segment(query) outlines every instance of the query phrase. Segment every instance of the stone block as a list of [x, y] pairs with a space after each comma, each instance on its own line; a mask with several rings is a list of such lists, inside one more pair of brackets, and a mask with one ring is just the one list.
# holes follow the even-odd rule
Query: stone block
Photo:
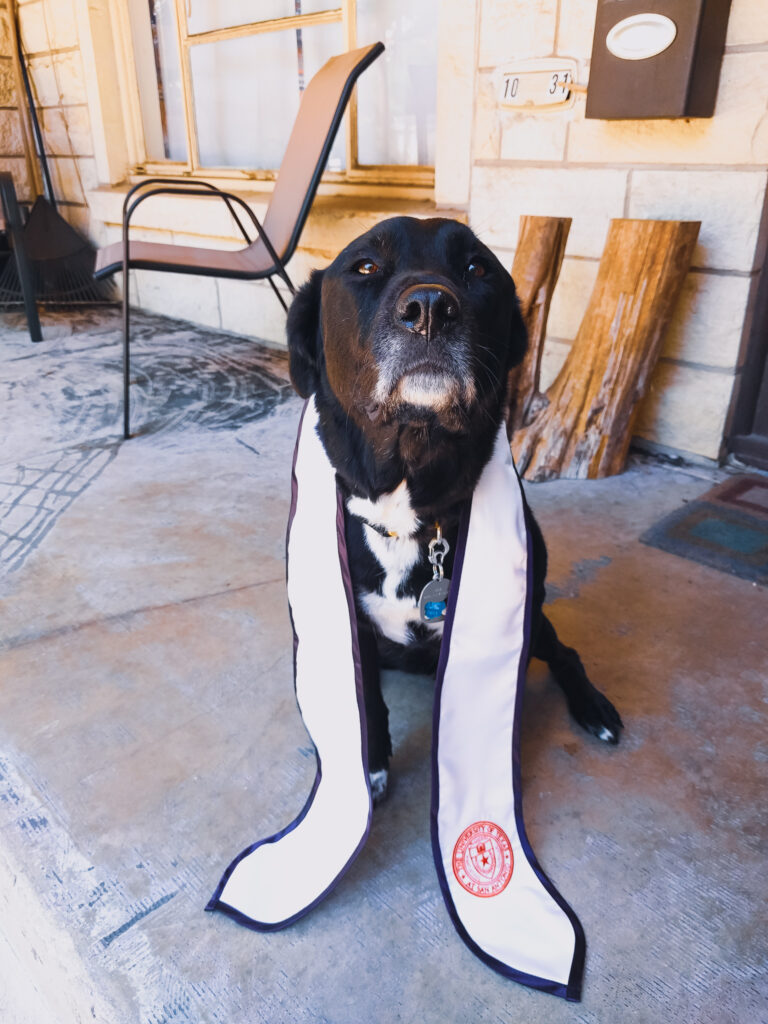
[[[203, 238], [199, 235], [186, 234], [182, 232], [172, 232], [168, 240], [174, 244], [198, 247], [215, 250], [224, 250], [235, 251], [243, 247], [244, 241], [232, 238], [220, 238], [209, 236]], [[161, 241], [156, 233], [144, 230], [142, 234], [146, 236], [147, 240]], [[137, 229], [136, 238], [140, 235]], [[133, 228], [131, 234], [133, 238]]]
[[514, 112], [500, 108], [501, 137], [500, 156], [503, 161], [535, 161], [560, 162], [565, 158], [566, 140], [571, 111], [547, 111], [536, 114]]
[[609, 121], [575, 118], [569, 133], [567, 155], [571, 162], [597, 162], [693, 164], [698, 163], [731, 165], [768, 163], [768, 120], [766, 116], [764, 91], [757, 84], [768, 79], [768, 51], [726, 54], [723, 63], [714, 118]]
[[475, 40], [478, 0], [462, 0], [441, 5], [438, 27], [438, 67], [435, 172], [435, 202], [442, 205], [467, 204], [469, 197], [469, 183], [471, 172], [471, 155], [475, 94]]
[[661, 360], [654, 373], [648, 393], [640, 405], [634, 433], [649, 441], [711, 459], [718, 459], [729, 405], [734, 383], [734, 376], [724, 371], [709, 371]]
[[180, 274], [141, 271], [135, 271], [137, 303], [141, 309], [216, 328], [221, 327], [217, 283], [214, 278]]
[[494, 72], [479, 72], [476, 81], [476, 91], [473, 127], [472, 156], [473, 160], [495, 160], [499, 158], [501, 143], [501, 129], [500, 114], [497, 98], [496, 78]]
[[11, 60], [0, 57], [0, 107], [7, 107], [17, 105], [15, 77]]
[[101, 238], [99, 244], [105, 246], [113, 244], [120, 241], [122, 237], [122, 228], [118, 225], [103, 223], [91, 208], [91, 215], [94, 222], [102, 225]]
[[[324, 196], [318, 198], [315, 202], [301, 238], [301, 247], [335, 255], [352, 240], [386, 218], [404, 215], [422, 218], [435, 216], [434, 204], [423, 202], [381, 198], [361, 198]], [[443, 215], [451, 216], [452, 212], [444, 210]]]
[[79, 178], [82, 189], [86, 193], [94, 189], [98, 186], [98, 178], [96, 164], [94, 158], [85, 157], [76, 159]]
[[24, 144], [20, 118], [18, 110], [12, 109], [0, 109], [0, 155], [5, 156], [24, 156]]
[[[197, 244], [206, 245], [208, 238], [230, 239], [239, 243], [243, 239], [223, 200], [203, 197], [159, 196], [148, 200], [139, 208], [135, 216], [137, 224], [169, 230], [177, 234], [198, 236]], [[246, 200], [262, 223], [267, 209], [268, 197], [254, 199], [249, 195]], [[240, 215], [248, 231], [252, 230], [246, 214], [240, 210]], [[201, 236], [206, 240], [201, 242]]]
[[516, 248], [520, 215], [545, 215], [573, 217], [573, 222], [568, 240], [567, 251], [570, 256], [598, 257], [602, 254], [610, 219], [622, 216], [627, 182], [627, 172], [623, 170], [604, 169], [553, 168], [480, 165], [474, 168], [470, 220], [470, 225], [491, 247]]
[[482, 68], [499, 66], [511, 60], [547, 56], [554, 52], [557, 4], [556, 0], [537, 0], [536, 4], [528, 0], [508, 0], [504, 4], [493, 0], [483, 0], [481, 14], [478, 63]]
[[33, 92], [38, 107], [58, 106], [60, 102], [60, 94], [53, 66], [53, 58], [49, 56], [31, 58], [29, 62], [30, 76], [32, 80]]
[[53, 58], [58, 87], [63, 103], [68, 105], [79, 104], [87, 104], [88, 100], [80, 51], [70, 51], [55, 54]]
[[716, 275], [695, 272], [688, 275], [663, 342], [662, 356], [691, 363], [701, 364], [734, 372], [739, 362], [742, 328], [746, 316], [750, 289], [750, 279], [745, 277]]
[[563, 365], [571, 347], [567, 342], [556, 338], [547, 338], [542, 356], [540, 382], [539, 389], [543, 392], [554, 382]]
[[77, 25], [72, 0], [44, 0], [45, 8], [45, 16], [51, 49], [60, 49], [76, 47], [78, 43]]
[[28, 171], [26, 160], [21, 157], [5, 157], [0, 159], [0, 171], [7, 172], [13, 176], [17, 197], [20, 201], [31, 201], [34, 197], [34, 191], [28, 175]]
[[332, 262], [339, 253], [335, 250], [323, 250], [299, 246], [289, 262], [287, 269], [292, 281], [297, 288], [307, 280], [312, 270], [324, 268]]
[[494, 245], [490, 247], [503, 266], [511, 273], [515, 253], [514, 249], [501, 246]]
[[560, 6], [556, 45], [557, 55], [575, 57], [581, 60], [589, 60], [591, 56], [594, 29], [597, 6], [597, 0], [569, 0]]
[[45, 140], [46, 150], [50, 155], [92, 157], [93, 148], [88, 111], [86, 106], [56, 107], [43, 107], [40, 113], [41, 125]]
[[[219, 279], [219, 286], [221, 317], [221, 327], [225, 330], [264, 340], [274, 344], [285, 346], [286, 342], [285, 330], [286, 315], [268, 283]], [[286, 289], [281, 289], [288, 299]]]
[[72, 156], [72, 149], [67, 129], [67, 124], [63, 110], [57, 107], [45, 107], [40, 112], [40, 121], [45, 143], [46, 151], [49, 156]]
[[94, 151], [89, 114], [87, 106], [66, 106], [63, 111], [66, 123], [66, 127], [72, 153], [77, 156], [84, 157], [93, 156]]
[[81, 184], [76, 161], [69, 157], [52, 157], [48, 162], [55, 197], [59, 200], [81, 204], [85, 204], [85, 195]]
[[762, 0], [732, 0], [729, 17], [726, 41], [726, 46], [758, 44], [765, 45], [768, 41], [768, 5]]
[[630, 184], [629, 217], [702, 221], [699, 240], [694, 253], [692, 265], [698, 268], [712, 268], [750, 272], [755, 265], [757, 240], [767, 181], [766, 171], [688, 170], [638, 170], [633, 172]]
[[548, 335], [558, 338], [572, 340], [576, 337], [591, 296], [598, 270], [599, 261], [567, 258], [563, 262], [551, 305], [547, 328]]
[[0, 56], [7, 57], [12, 57], [12, 41], [7, 9], [0, 9]]
[[43, 4], [41, 1], [27, 4], [18, 7], [20, 33], [23, 49], [27, 55], [47, 52], [51, 49], [48, 35]]

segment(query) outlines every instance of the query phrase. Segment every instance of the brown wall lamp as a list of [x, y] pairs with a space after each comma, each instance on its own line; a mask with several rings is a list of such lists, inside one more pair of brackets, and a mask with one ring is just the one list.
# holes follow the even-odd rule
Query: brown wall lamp
[[730, 9], [730, 0], [598, 0], [585, 117], [599, 119], [692, 118], [713, 116]]

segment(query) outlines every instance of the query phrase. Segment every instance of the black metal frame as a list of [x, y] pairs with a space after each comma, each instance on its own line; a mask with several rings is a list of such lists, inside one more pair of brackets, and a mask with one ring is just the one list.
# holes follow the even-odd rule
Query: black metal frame
[[[167, 194], [217, 196], [223, 200], [247, 243], [254, 244], [232, 205], [237, 204], [245, 211], [273, 262], [272, 266], [264, 272], [249, 274], [212, 271], [202, 267], [171, 267], [167, 264], [142, 261], [141, 268], [194, 274], [202, 276], [216, 276], [255, 280], [266, 278], [287, 314], [287, 305], [273, 279], [276, 274], [285, 282], [292, 296], [297, 292], [286, 271], [286, 265], [293, 255], [310, 210], [333, 143], [357, 79], [384, 51], [384, 45], [380, 42], [373, 45], [352, 70], [344, 84], [318, 159], [300, 206], [291, 235], [282, 257], [279, 257], [259, 220], [242, 198], [232, 193], [223, 191], [211, 183], [196, 179], [170, 178], [159, 177], [146, 179], [133, 186], [127, 193], [123, 205], [122, 228], [123, 311], [124, 439], [130, 438], [129, 382], [130, 366], [129, 311], [129, 281], [130, 253], [129, 232], [131, 216], [138, 205], [151, 196]], [[99, 278], [116, 272], [118, 265], [103, 268], [95, 277]], [[142, 193], [131, 203], [131, 197], [138, 192]]]
[[24, 245], [23, 224], [12, 175], [2, 172], [0, 176], [0, 200], [3, 210], [7, 233], [10, 240], [16, 265], [30, 337], [33, 342], [43, 341], [41, 326], [35, 300], [34, 281], [31, 268]]
[[[288, 307], [273, 279], [276, 273], [285, 283], [291, 294], [295, 296], [296, 290], [284, 265], [254, 212], [242, 198], [205, 181], [162, 178], [149, 178], [133, 186], [127, 193], [124, 201], [122, 218], [123, 244], [123, 394], [124, 402], [123, 435], [126, 440], [130, 438], [130, 415], [129, 398], [130, 376], [130, 322], [129, 289], [130, 245], [129, 239], [130, 221], [135, 209], [145, 200], [158, 195], [184, 195], [217, 196], [223, 200], [248, 246], [257, 240], [250, 237], [232, 204], [236, 203], [246, 212], [273, 262], [272, 268], [252, 279], [267, 279], [286, 314]], [[221, 271], [212, 272], [200, 267], [179, 268], [177, 272], [186, 272], [201, 276], [222, 276]], [[142, 263], [142, 269], [168, 270], [167, 266], [160, 263], [154, 268], [150, 262]], [[130, 199], [138, 192], [142, 192], [134, 201]], [[158, 188], [152, 187], [157, 185], [167, 186]]]
[[745, 362], [741, 370], [740, 383], [733, 420], [727, 435], [727, 449], [739, 459], [760, 469], [768, 470], [768, 263], [763, 257], [763, 267], [758, 280], [752, 323]]

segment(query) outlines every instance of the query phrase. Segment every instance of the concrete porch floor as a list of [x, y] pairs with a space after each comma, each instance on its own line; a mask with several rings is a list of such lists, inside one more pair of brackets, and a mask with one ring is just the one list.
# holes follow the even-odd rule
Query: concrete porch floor
[[569, 1005], [501, 979], [472, 956], [452, 929], [435, 876], [428, 834], [431, 685], [424, 679], [392, 674], [385, 679], [396, 746], [390, 799], [377, 811], [367, 847], [336, 891], [311, 914], [286, 931], [262, 936], [202, 911], [225, 866], [244, 846], [290, 822], [306, 800], [315, 761], [294, 705], [284, 573], [284, 538], [293, 443], [300, 403], [289, 390], [284, 359], [245, 340], [157, 317], [136, 315], [134, 440], [120, 441], [118, 314], [104, 311], [44, 316], [46, 341], [32, 346], [19, 316], [0, 316], [0, 921], [0, 1020], [5, 1024], [338, 1023], [454, 1021], [719, 1024], [768, 1021], [765, 925], [767, 590], [643, 545], [638, 537], [662, 516], [706, 491], [723, 474], [635, 461], [624, 475], [599, 482], [558, 482], [526, 488], [550, 544], [550, 614], [564, 640], [579, 648], [592, 679], [618, 706], [627, 727], [620, 747], [609, 749], [575, 728], [548, 673], [533, 663], [525, 703], [523, 766], [526, 825], [539, 860], [584, 923], [588, 945], [583, 1002]]

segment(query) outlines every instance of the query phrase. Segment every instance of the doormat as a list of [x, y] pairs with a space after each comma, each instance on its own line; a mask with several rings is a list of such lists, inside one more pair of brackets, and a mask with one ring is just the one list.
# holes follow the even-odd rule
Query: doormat
[[641, 537], [643, 543], [756, 583], [768, 586], [768, 479], [740, 475], [727, 481], [664, 518]]

